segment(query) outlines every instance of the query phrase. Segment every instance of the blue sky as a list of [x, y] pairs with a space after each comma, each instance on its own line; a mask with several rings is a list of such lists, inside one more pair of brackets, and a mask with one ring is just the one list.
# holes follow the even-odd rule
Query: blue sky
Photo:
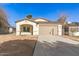
[[2, 4], [0, 4], [0, 8], [2, 8], [5, 12], [7, 14], [8, 22], [13, 26], [15, 26], [15, 21], [22, 19], [29, 14], [32, 14], [33, 18], [45, 18], [49, 20], [56, 21], [58, 18], [59, 20], [60, 15], [65, 14], [67, 17], [67, 21], [75, 22], [79, 22], [79, 4], [72, 4], [74, 3], [70, 4], [66, 3], [67, 4], [61, 3], [57, 4], [59, 3], [55, 4], [57, 3], [34, 3], [36, 4], [32, 3], [5, 3], [7, 4], [4, 3]]

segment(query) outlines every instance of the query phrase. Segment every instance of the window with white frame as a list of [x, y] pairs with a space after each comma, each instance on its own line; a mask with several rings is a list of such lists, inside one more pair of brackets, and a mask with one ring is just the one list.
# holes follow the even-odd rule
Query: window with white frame
[[23, 27], [23, 32], [30, 32], [30, 27]]

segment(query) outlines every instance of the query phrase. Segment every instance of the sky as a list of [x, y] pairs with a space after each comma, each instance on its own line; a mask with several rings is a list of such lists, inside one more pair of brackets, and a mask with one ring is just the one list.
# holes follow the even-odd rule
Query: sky
[[79, 22], [79, 4], [75, 3], [74, 4], [72, 3], [3, 3], [1, 4], [0, 2], [0, 8], [2, 8], [6, 14], [7, 16], [8, 21], [11, 26], [15, 26], [15, 21], [20, 20], [26, 17], [27, 15], [32, 14], [33, 18], [44, 18], [49, 20], [56, 21], [62, 16], [60, 15], [66, 15], [67, 17], [67, 21], [72, 22]]

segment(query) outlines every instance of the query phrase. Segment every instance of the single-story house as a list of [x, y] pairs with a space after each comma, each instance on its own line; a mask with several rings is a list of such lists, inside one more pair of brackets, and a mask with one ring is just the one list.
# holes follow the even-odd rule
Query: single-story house
[[16, 21], [16, 35], [62, 35], [62, 24], [57, 21], [50, 21], [46, 19], [42, 18], [38, 18], [34, 19], [30, 18], [32, 19], [25, 18], [24, 19]]
[[[74, 27], [77, 30], [77, 29], [79, 30], [79, 27], [75, 25], [75, 26], [71, 26], [72, 24], [68, 24], [68, 22], [66, 21], [66, 17], [65, 16], [60, 17], [57, 21], [51, 21], [43, 18], [36, 18], [34, 19], [34, 18], [24, 18], [24, 19], [16, 21], [16, 35], [59, 35], [59, 36], [62, 36], [62, 35], [72, 35], [72, 28], [74, 30]], [[79, 31], [76, 31], [79, 32]], [[79, 33], [78, 33], [79, 34]], [[78, 36], [79, 36], [79, 35]]]
[[69, 35], [72, 36], [79, 36], [79, 23], [78, 22], [74, 22], [68, 25], [69, 29]]

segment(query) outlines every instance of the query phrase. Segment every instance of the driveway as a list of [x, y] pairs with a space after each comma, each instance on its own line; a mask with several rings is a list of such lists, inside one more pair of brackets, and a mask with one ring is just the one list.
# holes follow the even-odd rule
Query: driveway
[[59, 36], [43, 36], [45, 35], [41, 36], [38, 37], [38, 41], [36, 45], [35, 50], [33, 55], [36, 56], [79, 56], [79, 42], [71, 40], [71, 39], [66, 38]]

